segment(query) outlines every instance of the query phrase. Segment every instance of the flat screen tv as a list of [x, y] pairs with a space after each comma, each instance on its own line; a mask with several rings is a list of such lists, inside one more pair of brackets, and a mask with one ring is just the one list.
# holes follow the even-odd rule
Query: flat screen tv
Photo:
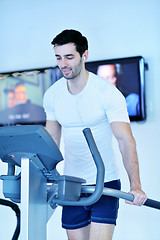
[[0, 125], [6, 125], [29, 124], [45, 124], [46, 117], [43, 108], [43, 96], [48, 87], [54, 83], [59, 78], [58, 71], [57, 67], [51, 67], [47, 68], [43, 68], [26, 70], [20, 71], [0, 73]]
[[[27, 70], [7, 72], [0, 73], [0, 126], [5, 125], [30, 124], [45, 124], [46, 118], [43, 107], [43, 96], [46, 90], [53, 84], [62, 77], [62, 74], [57, 66], [51, 67], [32, 69]], [[124, 96], [126, 100], [129, 116], [131, 121], [141, 121], [146, 118], [145, 107], [144, 82], [144, 59], [141, 57], [129, 57], [131, 58], [126, 58], [106, 60], [89, 62], [86, 62], [86, 69], [89, 71], [99, 75], [111, 82], [121, 91]]]
[[125, 97], [128, 111], [129, 115], [131, 121], [141, 121], [146, 119], [145, 101], [145, 97], [144, 74], [145, 65], [143, 57], [139, 56], [135, 57], [123, 58], [116, 59], [106, 60], [101, 61], [87, 62], [86, 64], [86, 68], [87, 70], [96, 74], [104, 78], [109, 81], [117, 87]]

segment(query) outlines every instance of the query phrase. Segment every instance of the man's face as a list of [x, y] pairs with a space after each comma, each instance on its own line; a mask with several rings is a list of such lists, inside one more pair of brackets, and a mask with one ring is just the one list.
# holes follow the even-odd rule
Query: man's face
[[82, 59], [80, 55], [76, 50], [76, 46], [72, 43], [67, 43], [69, 44], [59, 45], [55, 45], [54, 49], [55, 51], [55, 55], [57, 59], [57, 63], [59, 67], [62, 72], [64, 77], [67, 79], [73, 79], [78, 76], [81, 72], [83, 68], [83, 63]]

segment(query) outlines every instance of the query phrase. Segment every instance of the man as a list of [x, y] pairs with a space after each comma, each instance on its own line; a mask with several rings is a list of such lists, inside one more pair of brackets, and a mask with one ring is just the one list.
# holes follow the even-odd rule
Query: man
[[[145, 193], [141, 190], [141, 186], [139, 176], [139, 171], [135, 141], [132, 135], [124, 97], [122, 95], [114, 85], [92, 73], [86, 71], [85, 66], [85, 62], [88, 57], [88, 44], [87, 40], [80, 32], [73, 30], [65, 30], [54, 38], [52, 42], [57, 60], [57, 63], [64, 76], [47, 90], [44, 97], [44, 107], [47, 115], [46, 128], [51, 135], [59, 147], [62, 129], [63, 133], [65, 152], [65, 161], [64, 174], [83, 178], [87, 180], [87, 184], [95, 184], [96, 169], [82, 132], [85, 127], [90, 127], [96, 143], [105, 165], [105, 186], [113, 188], [120, 189], [120, 182], [114, 162], [114, 156], [112, 146], [112, 134], [116, 137], [130, 181], [130, 192], [134, 194], [135, 198], [133, 204], [142, 205], [146, 199]], [[106, 196], [102, 196], [100, 200], [92, 206], [86, 207], [64, 207], [62, 215], [62, 226], [66, 229], [69, 240], [111, 240], [113, 235], [118, 209], [118, 199]]]

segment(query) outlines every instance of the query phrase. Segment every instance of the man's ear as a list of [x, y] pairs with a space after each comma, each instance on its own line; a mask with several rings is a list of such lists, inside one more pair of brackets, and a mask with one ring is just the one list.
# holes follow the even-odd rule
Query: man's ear
[[88, 58], [88, 50], [85, 50], [84, 54], [83, 52], [83, 61], [86, 62]]

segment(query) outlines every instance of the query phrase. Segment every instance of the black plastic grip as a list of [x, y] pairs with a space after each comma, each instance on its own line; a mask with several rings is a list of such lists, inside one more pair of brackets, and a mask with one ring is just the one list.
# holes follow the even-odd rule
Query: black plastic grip
[[148, 198], [144, 204], [144, 205], [152, 208], [159, 209], [160, 211], [160, 202], [158, 201], [153, 200]]

